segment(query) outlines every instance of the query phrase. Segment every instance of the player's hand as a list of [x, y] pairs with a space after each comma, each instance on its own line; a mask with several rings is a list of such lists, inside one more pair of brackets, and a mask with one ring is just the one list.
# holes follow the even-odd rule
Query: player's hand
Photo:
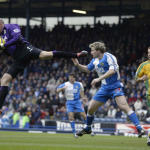
[[101, 81], [101, 79], [99, 78], [95, 78], [97, 79], [93, 79], [91, 83], [91, 85], [95, 85], [97, 83]]
[[79, 65], [79, 61], [75, 58], [72, 58], [72, 60], [75, 66], [78, 66]]
[[144, 81], [148, 79], [148, 76], [147, 75], [143, 75], [141, 78], [142, 81]]

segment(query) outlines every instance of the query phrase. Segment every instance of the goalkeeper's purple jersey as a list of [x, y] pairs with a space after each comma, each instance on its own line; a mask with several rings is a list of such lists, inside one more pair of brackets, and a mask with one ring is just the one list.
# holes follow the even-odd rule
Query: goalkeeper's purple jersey
[[99, 77], [106, 73], [108, 70], [113, 69], [117, 72], [113, 75], [107, 78], [102, 80], [101, 83], [102, 83], [101, 86], [105, 87], [107, 89], [111, 89], [119, 87], [122, 87], [123, 86], [121, 82], [120, 84], [120, 77], [119, 68], [116, 57], [113, 55], [107, 52], [106, 52], [101, 60], [99, 58], [95, 58], [91, 60], [91, 61], [87, 66], [90, 71], [91, 71], [95, 70], [97, 73]]
[[19, 26], [20, 25], [14, 24], [5, 24], [2, 32], [0, 36], [5, 40], [5, 45], [4, 43], [5, 48], [5, 52], [6, 51], [10, 54], [8, 55], [13, 55], [16, 49], [16, 45], [20, 43], [17, 43], [17, 42], [19, 38], [20, 37], [23, 43], [29, 44], [29, 42], [27, 42], [25, 38], [23, 38], [21, 34], [21, 30]]

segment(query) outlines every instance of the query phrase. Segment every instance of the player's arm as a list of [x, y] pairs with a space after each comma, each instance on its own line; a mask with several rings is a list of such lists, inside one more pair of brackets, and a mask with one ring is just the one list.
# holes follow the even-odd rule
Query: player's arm
[[85, 98], [84, 93], [84, 91], [80, 91], [81, 99], [83, 100]]
[[10, 46], [15, 45], [19, 42], [21, 41], [21, 35], [20, 34], [16, 34], [12, 39], [4, 44], [4, 48], [6, 48]]
[[111, 76], [117, 72], [113, 69], [108, 70], [105, 74], [104, 73], [101, 77], [94, 79], [93, 80], [91, 83], [91, 85], [94, 85], [102, 80], [110, 77]]
[[81, 70], [81, 71], [89, 73], [91, 72], [86, 65], [81, 65], [77, 59], [73, 58], [72, 59], [72, 60], [75, 66]]
[[66, 90], [65, 89], [65, 87], [61, 87], [63, 88], [57, 88], [56, 91], [59, 92]]
[[136, 76], [135, 81], [137, 83], [142, 82], [148, 79], [148, 76], [146, 75], [141, 76], [143, 77], [137, 78]]
[[21, 37], [21, 31], [19, 26], [14, 24], [12, 24], [10, 29], [9, 30], [11, 37], [12, 37], [11, 40], [10, 40], [4, 44], [0, 46], [3, 48], [1, 49], [4, 49], [10, 46], [15, 45], [22, 40]]
[[144, 81], [148, 79], [148, 76], [144, 74], [144, 67], [143, 62], [138, 68], [135, 75], [135, 82], [138, 83]]
[[85, 99], [84, 90], [83, 84], [80, 82], [80, 96], [82, 100]]
[[65, 91], [65, 90], [67, 86], [64, 84], [66, 83], [62, 84], [55, 90], [58, 92]]

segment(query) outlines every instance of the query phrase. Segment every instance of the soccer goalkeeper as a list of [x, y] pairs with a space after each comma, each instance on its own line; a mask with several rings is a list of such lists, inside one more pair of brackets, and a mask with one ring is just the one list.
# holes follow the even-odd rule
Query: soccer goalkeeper
[[[68, 52], [56, 51], [44, 51], [33, 46], [21, 35], [21, 31], [19, 25], [17, 24], [4, 24], [3, 18], [2, 20], [0, 17], [0, 35], [3, 40], [0, 41], [4, 41], [6, 42], [1, 42], [0, 46], [0, 50], [2, 50], [6, 52], [15, 59], [14, 60], [14, 61], [10, 66], [6, 72], [2, 77], [1, 79], [0, 96], [0, 108], [1, 109], [5, 99], [8, 93], [8, 88], [9, 84], [12, 80], [14, 78], [21, 72], [25, 69], [25, 67], [29, 65], [31, 59], [39, 59], [43, 60], [55, 58], [73, 58], [86, 57], [88, 52], [84, 51], [77, 53]], [[2, 111], [0, 110], [0, 116], [2, 113]]]

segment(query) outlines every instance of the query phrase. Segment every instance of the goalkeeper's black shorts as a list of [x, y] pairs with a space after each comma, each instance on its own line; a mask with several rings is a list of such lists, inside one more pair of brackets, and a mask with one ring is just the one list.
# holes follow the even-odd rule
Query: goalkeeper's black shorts
[[42, 50], [39, 49], [31, 45], [24, 45], [17, 47], [17, 48], [13, 57], [14, 57], [14, 61], [11, 65], [6, 72], [7, 73], [9, 74], [14, 78], [28, 66], [30, 62], [30, 60], [39, 59], [39, 56], [42, 51]]

